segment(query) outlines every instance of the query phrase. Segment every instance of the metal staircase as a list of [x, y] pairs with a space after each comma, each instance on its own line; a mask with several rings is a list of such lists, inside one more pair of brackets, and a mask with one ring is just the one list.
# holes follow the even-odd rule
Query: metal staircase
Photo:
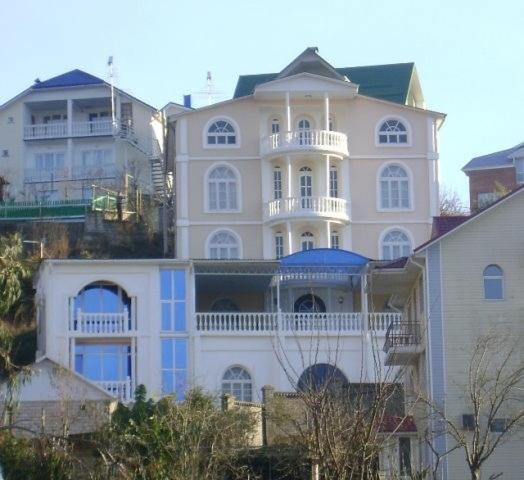
[[152, 195], [158, 201], [163, 202], [167, 194], [167, 190], [169, 186], [169, 177], [165, 169], [165, 161], [161, 147], [157, 139], [152, 136], [146, 139], [139, 138], [135, 133], [132, 125], [124, 125], [119, 130], [117, 136], [138, 150], [146, 156], [149, 162], [151, 178]]

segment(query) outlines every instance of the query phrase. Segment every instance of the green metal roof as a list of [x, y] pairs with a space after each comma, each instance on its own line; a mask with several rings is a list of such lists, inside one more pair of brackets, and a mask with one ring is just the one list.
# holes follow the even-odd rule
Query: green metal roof
[[[401, 104], [406, 104], [411, 80], [415, 67], [414, 63], [401, 63], [395, 64], [340, 68], [336, 68], [337, 72], [347, 77], [351, 82], [359, 85], [359, 94], [393, 102]], [[269, 74], [249, 75], [241, 75], [238, 80], [234, 94], [234, 98], [237, 98], [253, 94], [255, 88], [259, 85], [276, 79], [279, 73], [273, 73]]]

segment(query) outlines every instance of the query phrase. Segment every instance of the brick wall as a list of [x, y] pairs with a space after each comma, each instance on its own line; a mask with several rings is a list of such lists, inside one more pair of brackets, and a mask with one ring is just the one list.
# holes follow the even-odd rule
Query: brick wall
[[484, 193], [495, 192], [497, 189], [496, 182], [500, 183], [505, 189], [512, 190], [517, 188], [515, 167], [510, 167], [508, 168], [500, 168], [496, 169], [472, 171], [467, 173], [469, 179], [470, 201], [470, 207], [472, 211], [476, 211], [478, 209], [478, 205], [477, 201], [479, 193]]

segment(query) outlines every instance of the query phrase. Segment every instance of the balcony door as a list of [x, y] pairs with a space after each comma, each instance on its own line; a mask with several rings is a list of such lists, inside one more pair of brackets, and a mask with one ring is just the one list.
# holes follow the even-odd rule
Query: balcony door
[[301, 207], [307, 209], [311, 208], [312, 186], [312, 170], [308, 167], [302, 167], [300, 170], [300, 187]]
[[305, 119], [300, 119], [297, 124], [299, 135], [298, 134], [299, 140], [299, 144], [302, 145], [308, 145], [310, 144], [311, 134], [310, 129], [311, 131], [311, 125], [309, 120]]

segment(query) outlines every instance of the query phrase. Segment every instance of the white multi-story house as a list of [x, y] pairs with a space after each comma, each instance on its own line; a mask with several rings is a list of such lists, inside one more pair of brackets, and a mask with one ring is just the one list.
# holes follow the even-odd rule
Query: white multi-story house
[[[391, 324], [386, 335], [386, 364], [405, 367], [405, 383], [408, 401], [415, 404], [415, 419], [419, 431], [423, 462], [429, 466], [435, 457], [427, 447], [424, 430], [437, 433], [443, 429], [441, 417], [429, 416], [421, 398], [428, 399], [472, 445], [472, 424], [478, 417], [481, 430], [480, 442], [495, 442], [508, 419], [521, 412], [524, 400], [522, 379], [500, 405], [494, 402], [494, 393], [508, 387], [509, 383], [503, 381], [496, 389], [491, 381], [497, 373], [503, 378], [523, 365], [524, 324], [522, 317], [524, 301], [521, 291], [524, 280], [524, 248], [521, 217], [524, 206], [524, 190], [522, 186], [475, 215], [450, 222], [432, 239], [416, 248], [413, 257], [399, 264], [396, 273], [390, 273], [390, 280], [398, 286], [390, 304], [402, 312], [402, 320]], [[522, 468], [516, 460], [524, 449], [521, 421], [511, 440], [502, 442], [482, 468], [482, 478], [497, 478], [501, 472], [504, 478], [515, 480], [522, 479]], [[456, 443], [452, 435], [436, 435], [432, 441], [432, 448], [441, 455], [452, 449], [441, 461], [441, 479], [448, 480], [470, 477], [463, 448], [453, 449]], [[484, 369], [475, 387], [471, 371], [472, 357], [480, 338], [488, 333], [499, 349], [487, 350], [485, 357], [496, 370]], [[480, 396], [479, 415], [474, 417], [474, 407], [469, 392], [472, 387]], [[502, 362], [510, 348], [515, 348], [515, 353], [502, 372]], [[489, 409], [499, 407], [497, 414], [489, 420]]]
[[316, 48], [308, 48], [278, 74], [241, 75], [233, 99], [169, 116], [176, 137], [177, 257], [182, 258], [278, 258], [304, 249], [324, 247], [342, 248], [360, 253], [370, 258], [393, 258], [410, 253], [414, 247], [429, 238], [433, 216], [438, 214], [438, 158], [437, 133], [444, 120], [443, 114], [426, 109], [414, 64], [400, 64], [336, 69], [319, 56]]
[[163, 188], [161, 147], [163, 135], [160, 118], [155, 108], [100, 79], [80, 70], [74, 70], [45, 81], [38, 81], [0, 107], [0, 171], [2, 196], [0, 202], [9, 203], [9, 208], [4, 205], [0, 216], [16, 217], [15, 208], [29, 207], [32, 201], [43, 205], [61, 202], [79, 203], [92, 198], [94, 185], [122, 192], [131, 185], [140, 188], [144, 193], [154, 195], [158, 189]]

